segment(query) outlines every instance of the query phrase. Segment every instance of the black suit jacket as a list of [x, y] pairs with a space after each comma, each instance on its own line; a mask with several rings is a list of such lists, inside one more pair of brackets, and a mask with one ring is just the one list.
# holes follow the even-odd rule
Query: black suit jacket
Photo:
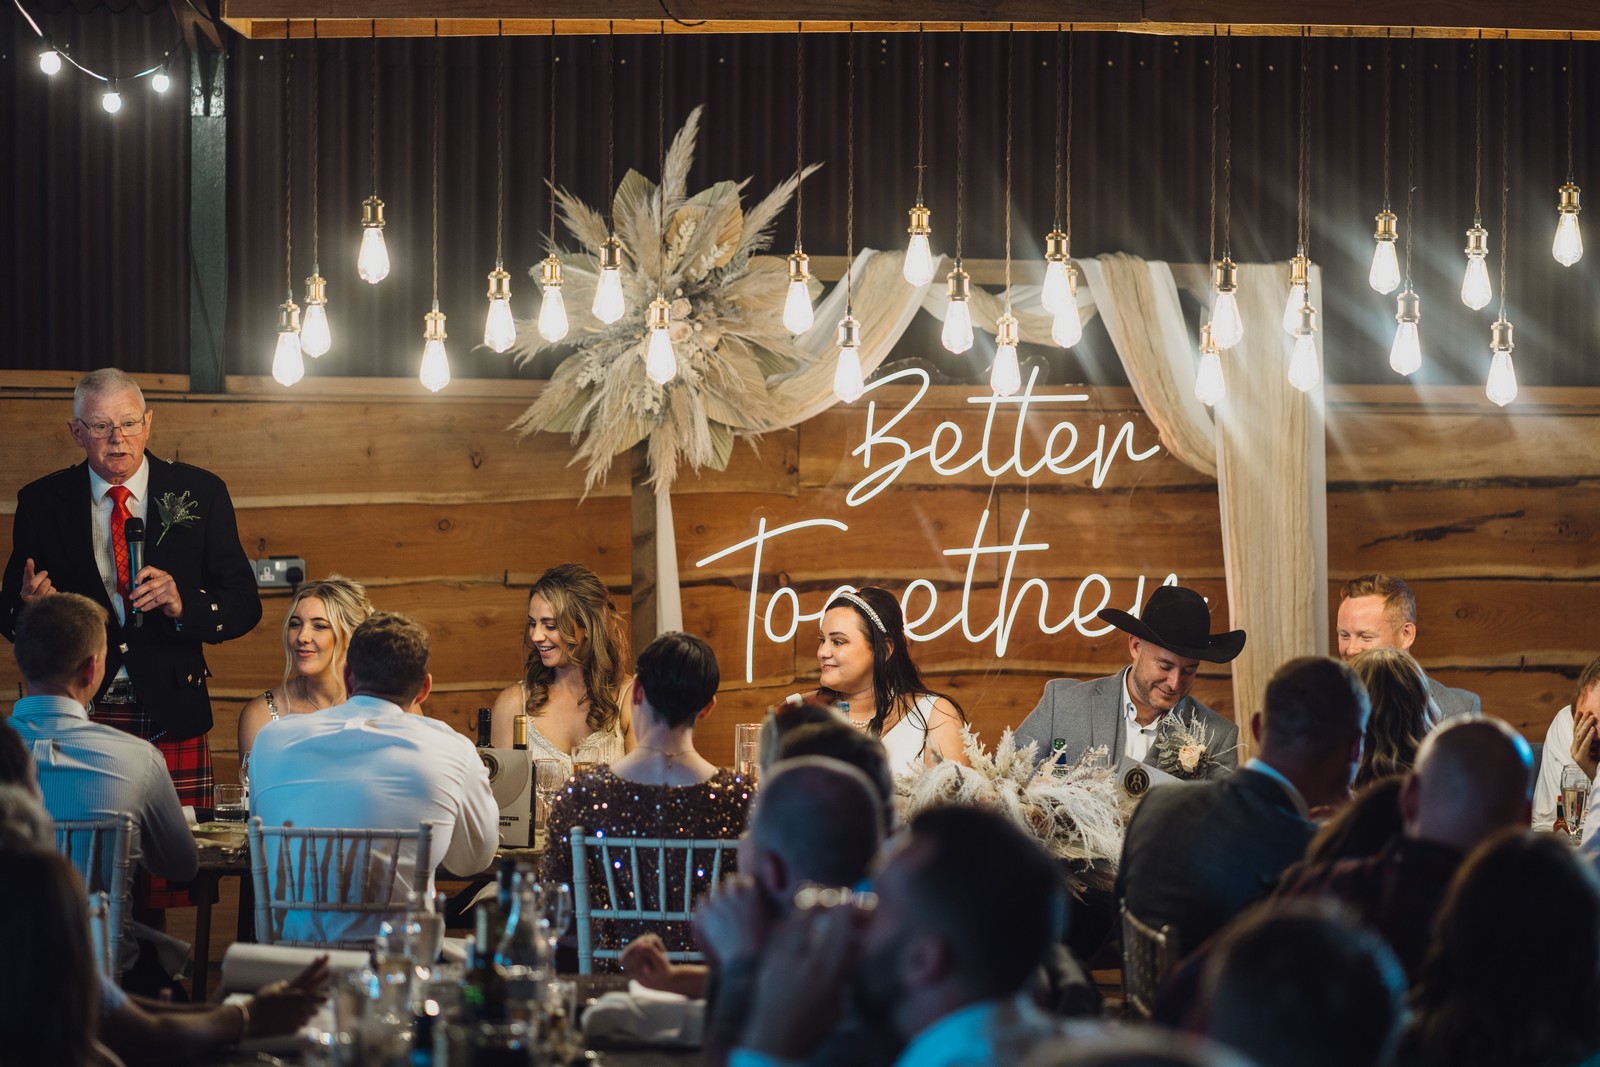
[[[19, 490], [13, 532], [13, 549], [0, 586], [0, 632], [14, 640], [24, 562], [32, 557], [38, 570], [47, 570], [56, 590], [87, 595], [108, 610], [108, 651], [105, 688], [124, 664], [143, 706], [174, 741], [205, 734], [213, 724], [202, 643], [219, 643], [249, 633], [263, 614], [252, 570], [241, 546], [231, 500], [222, 479], [200, 468], [147, 455], [149, 468], [145, 563], [172, 574], [185, 608], [181, 626], [160, 612], [147, 614], [141, 627], [122, 627], [112, 609], [93, 555], [89, 469], [85, 462], [40, 478]], [[165, 494], [186, 492], [194, 507], [195, 521], [164, 530], [157, 503]]]
[[1213, 935], [1234, 916], [1271, 889], [1284, 869], [1302, 856], [1315, 830], [1313, 823], [1301, 816], [1280, 783], [1256, 771], [1241, 769], [1221, 780], [1170, 785], [1151, 790], [1136, 810], [1127, 829], [1117, 881], [1117, 893], [1135, 916], [1152, 925], [1173, 924], [1177, 929], [1181, 952], [1191, 951]]

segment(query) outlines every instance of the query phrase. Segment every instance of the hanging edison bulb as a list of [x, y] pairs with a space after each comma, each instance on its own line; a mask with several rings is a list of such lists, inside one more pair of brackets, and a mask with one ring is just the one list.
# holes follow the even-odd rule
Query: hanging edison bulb
[[447, 338], [445, 327], [446, 316], [440, 312], [436, 301], [431, 311], [425, 315], [425, 346], [419, 376], [420, 383], [433, 392], [437, 392], [449, 384], [451, 377], [449, 362], [444, 342]]
[[788, 288], [783, 317], [785, 328], [793, 335], [798, 336], [809, 331], [814, 323], [814, 311], [811, 300], [809, 265], [809, 258], [802, 250], [797, 240], [794, 253], [788, 257]]
[[1559, 187], [1558, 223], [1552, 249], [1553, 257], [1564, 266], [1572, 266], [1582, 258], [1583, 247], [1578, 218], [1580, 210], [1580, 190], [1576, 184], [1569, 180]]
[[326, 281], [315, 266], [313, 275], [306, 279], [306, 306], [300, 333], [301, 348], [305, 355], [318, 358], [327, 353], [331, 348], [331, 333], [326, 312]]
[[1072, 347], [1080, 341], [1083, 335], [1081, 314], [1076, 301], [1077, 285], [1077, 270], [1070, 262], [1066, 266], [1066, 276], [1068, 284], [1068, 298], [1064, 306], [1052, 319], [1052, 341], [1064, 349]]
[[1047, 233], [1045, 254], [1046, 268], [1041, 295], [1041, 303], [1045, 311], [1058, 316], [1075, 296], [1071, 282], [1071, 272], [1069, 238], [1058, 227]]
[[1374, 254], [1369, 272], [1369, 284], [1372, 289], [1382, 294], [1393, 292], [1400, 284], [1401, 276], [1396, 249], [1397, 235], [1397, 216], [1386, 207], [1375, 218], [1376, 225]]
[[1420, 369], [1422, 361], [1419, 330], [1420, 314], [1420, 300], [1417, 294], [1408, 287], [1398, 298], [1396, 319], [1398, 324], [1390, 355], [1390, 367], [1398, 374], [1408, 376]]
[[837, 340], [838, 352], [833, 386], [836, 397], [842, 402], [849, 403], [859, 398], [864, 391], [864, 378], [859, 354], [860, 338], [860, 326], [848, 308], [845, 317], [841, 319], [837, 329]]
[[1226, 256], [1216, 265], [1214, 280], [1216, 294], [1211, 317], [1214, 341], [1219, 348], [1233, 348], [1242, 341], [1244, 330], [1243, 322], [1237, 305], [1238, 273], [1235, 262]]
[[277, 382], [286, 387], [294, 385], [304, 376], [304, 366], [300, 336], [300, 312], [291, 295], [280, 307], [278, 331], [272, 367], [272, 375]]
[[622, 253], [621, 242], [612, 234], [600, 246], [600, 269], [591, 310], [596, 319], [607, 325], [613, 324], [622, 318], [625, 312], [625, 300], [620, 272]]
[[488, 296], [489, 304], [485, 324], [484, 345], [497, 353], [503, 353], [511, 347], [516, 338], [516, 327], [510, 304], [509, 275], [498, 262], [496, 269], [488, 274]]
[[958, 263], [949, 274], [947, 280], [948, 298], [941, 338], [944, 348], [955, 354], [962, 354], [973, 346], [974, 338], [969, 301], [970, 297], [970, 276]]
[[384, 202], [373, 194], [362, 202], [362, 236], [358, 257], [358, 272], [361, 278], [370, 284], [376, 284], [388, 276], [391, 266], [383, 233], [385, 224], [383, 213]]
[[564, 306], [562, 264], [560, 258], [553, 253], [541, 265], [542, 298], [538, 319], [538, 330], [542, 338], [548, 342], [555, 343], [563, 340], [569, 330], [569, 320]]
[[1308, 284], [1309, 262], [1303, 252], [1298, 252], [1290, 261], [1290, 288], [1285, 304], [1282, 320], [1283, 330], [1292, 336], [1299, 336], [1301, 325], [1301, 309], [1308, 303]]
[[934, 263], [930, 245], [931, 223], [931, 213], [919, 195], [917, 202], [910, 211], [908, 228], [909, 240], [903, 267], [903, 277], [911, 285], [921, 287], [930, 284], [935, 274]]
[[1479, 222], [1467, 231], [1467, 245], [1465, 251], [1468, 258], [1468, 263], [1461, 290], [1461, 298], [1464, 304], [1474, 310], [1480, 310], [1489, 304], [1492, 298], [1492, 286], [1486, 260], [1487, 254], [1487, 231]]
[[1019, 339], [1018, 320], [1008, 311], [997, 319], [996, 352], [991, 371], [990, 384], [995, 396], [1007, 397], [1015, 394], [1021, 387], [1020, 367], [1017, 350]]
[[651, 381], [663, 386], [672, 381], [678, 374], [678, 362], [670, 337], [670, 304], [659, 294], [648, 306], [647, 319], [648, 330], [645, 354], [646, 372]]
[[1486, 387], [1487, 398], [1497, 405], [1503, 407], [1515, 400], [1518, 394], [1518, 386], [1512, 358], [1513, 342], [1513, 325], [1502, 317], [1491, 325], [1491, 343], [1492, 361]]
[[1212, 323], [1206, 322], [1200, 326], [1200, 359], [1195, 378], [1195, 398], [1208, 407], [1212, 407], [1225, 397], [1226, 390], [1218, 348], [1215, 342]]
[[1296, 337], [1288, 369], [1288, 382], [1300, 392], [1307, 392], [1319, 385], [1322, 379], [1320, 364], [1316, 346], [1316, 311], [1308, 302], [1300, 307]]

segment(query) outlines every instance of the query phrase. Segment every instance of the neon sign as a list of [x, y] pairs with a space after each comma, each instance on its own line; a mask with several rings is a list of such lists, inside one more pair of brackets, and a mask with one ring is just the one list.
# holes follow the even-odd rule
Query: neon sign
[[[981, 433], [966, 456], [967, 434], [959, 424], [944, 419], [919, 447], [896, 432], [930, 389], [927, 372], [909, 368], [870, 383], [867, 392], [909, 378], [919, 383], [913, 396], [881, 424], [876, 400], [868, 403], [866, 437], [850, 454], [860, 456], [867, 473], [846, 492], [846, 505], [857, 508], [890, 487], [912, 464], [925, 460], [935, 476], [953, 477], [976, 467], [993, 479], [1013, 471], [1025, 480], [1043, 471], [1066, 476], [1093, 467], [1092, 485], [1101, 489], [1113, 464], [1123, 457], [1132, 463], [1146, 460], [1160, 452], [1158, 444], [1140, 451], [1134, 446], [1132, 421], [1125, 421], [1108, 442], [1107, 427], [1100, 426], [1093, 444], [1082, 456], [1076, 454], [1085, 437], [1070, 419], [1055, 422], [1036, 456], [1025, 456], [1024, 433], [1027, 413], [1032, 405], [1088, 402], [1087, 394], [1033, 395], [1037, 370], [1019, 395], [1011, 397], [973, 396], [967, 402], [987, 408]], [[1080, 580], [1068, 612], [1051, 617], [1051, 586], [1038, 576], [1017, 580], [1018, 559], [1051, 550], [1049, 542], [1025, 540], [1031, 510], [1024, 509], [1007, 543], [985, 544], [992, 511], [983, 508], [968, 546], [941, 550], [944, 557], [967, 560], [956, 610], [940, 621], [940, 590], [931, 579], [918, 577], [909, 582], [901, 596], [908, 638], [927, 642], [957, 629], [968, 644], [992, 643], [996, 658], [1005, 657], [1027, 597], [1037, 593], [1036, 627], [1049, 636], [1071, 627], [1085, 637], [1104, 636], [1112, 627], [1094, 622], [1094, 616], [1112, 602], [1111, 580], [1095, 572]], [[750, 581], [746, 617], [745, 681], [753, 681], [757, 626], [767, 641], [780, 644], [793, 640], [803, 623], [820, 620], [828, 602], [853, 585], [841, 585], [827, 595], [813, 612], [804, 609], [797, 589], [780, 584], [761, 609], [758, 594], [768, 544], [804, 530], [849, 533], [849, 524], [833, 518], [806, 519], [770, 529], [763, 515], [753, 536], [696, 561], [699, 569], [751, 549]], [[980, 618], [971, 596], [979, 563], [991, 557], [999, 557], [998, 602], [991, 617]], [[1018, 425], [1005, 454], [996, 455], [995, 417], [1004, 405], [1015, 405]], [[1145, 599], [1146, 578], [1140, 575], [1128, 610], [1136, 613]], [[1177, 584], [1176, 573], [1167, 573], [1160, 584]]]

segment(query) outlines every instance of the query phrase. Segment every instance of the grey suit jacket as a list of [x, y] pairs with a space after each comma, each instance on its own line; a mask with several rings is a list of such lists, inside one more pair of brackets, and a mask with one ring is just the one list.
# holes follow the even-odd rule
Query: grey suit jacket
[[[1047, 683], [1039, 704], [1014, 731], [1018, 748], [1031, 741], [1037, 743], [1039, 757], [1063, 757], [1067, 764], [1077, 761], [1087, 749], [1105, 744], [1109, 749], [1113, 768], [1123, 756], [1126, 738], [1122, 702], [1125, 671], [1095, 680], [1054, 679]], [[1210, 728], [1211, 738], [1207, 748], [1216, 764], [1210, 777], [1222, 777], [1237, 766], [1238, 726], [1188, 696], [1162, 719], [1157, 738], [1143, 762], [1158, 765], [1161, 738], [1178, 716], [1186, 720], [1197, 716]]]
[[1458, 715], [1481, 715], [1481, 698], [1471, 691], [1446, 686], [1429, 676], [1427, 682], [1430, 697], [1440, 712], [1440, 721]]

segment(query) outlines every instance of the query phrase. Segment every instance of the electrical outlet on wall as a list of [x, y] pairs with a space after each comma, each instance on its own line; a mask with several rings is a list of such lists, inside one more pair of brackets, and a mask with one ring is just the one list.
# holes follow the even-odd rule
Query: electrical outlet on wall
[[265, 559], [252, 559], [251, 564], [259, 588], [293, 588], [304, 582], [306, 574], [306, 566], [304, 558], [289, 556], [275, 556]]

